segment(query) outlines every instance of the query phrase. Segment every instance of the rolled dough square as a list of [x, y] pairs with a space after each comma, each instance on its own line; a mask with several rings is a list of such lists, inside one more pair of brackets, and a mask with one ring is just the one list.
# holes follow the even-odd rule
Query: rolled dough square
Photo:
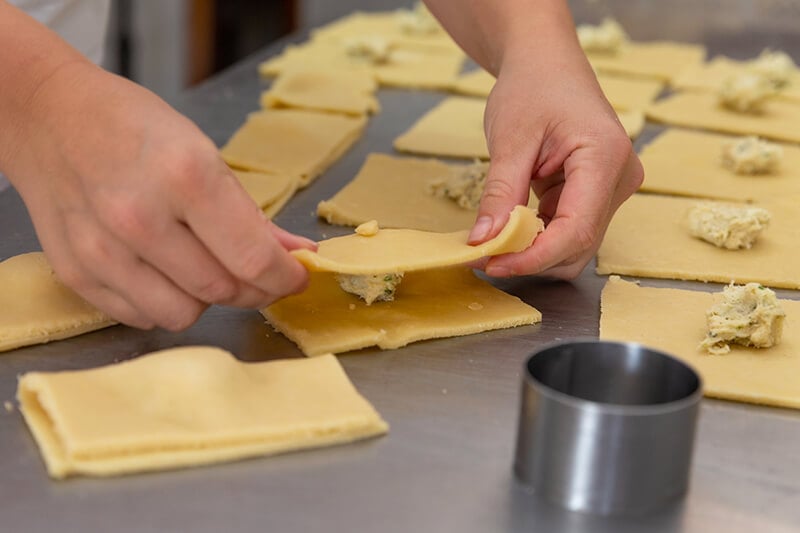
[[279, 174], [268, 174], [257, 172], [234, 170], [235, 175], [245, 190], [268, 217], [274, 217], [292, 197], [297, 188], [298, 182], [298, 177]]
[[645, 179], [641, 190], [685, 196], [737, 201], [753, 201], [785, 196], [800, 195], [800, 147], [788, 144], [782, 145], [783, 159], [776, 173], [761, 175], [739, 175], [721, 165], [722, 146], [735, 139], [726, 135], [678, 129], [667, 129], [641, 150], [640, 157], [645, 169]]
[[615, 53], [587, 53], [588, 60], [596, 70], [604, 73], [628, 75], [653, 78], [668, 82], [690, 66], [699, 64], [704, 60], [706, 53], [705, 46], [694, 44], [660, 41], [652, 42], [631, 42], [624, 45]]
[[742, 113], [722, 108], [717, 102], [717, 97], [714, 93], [685, 91], [652, 103], [646, 111], [647, 118], [657, 122], [693, 128], [698, 128], [741, 135], [756, 135], [771, 139], [800, 143], [800, 104], [774, 98], [767, 104], [763, 113], [757, 114]]
[[797, 267], [800, 238], [800, 215], [797, 198], [774, 200], [758, 204], [772, 213], [772, 221], [751, 249], [735, 250], [722, 249], [692, 236], [684, 226], [685, 213], [698, 201], [693, 199], [641, 194], [636, 194], [620, 207], [610, 225], [598, 253], [597, 273], [604, 274], [611, 273], [659, 278], [739, 283], [758, 282], [770, 287], [800, 289], [800, 271]]
[[723, 355], [710, 355], [698, 347], [706, 332], [706, 310], [713, 305], [715, 296], [711, 293], [667, 288], [645, 288], [612, 276], [602, 291], [601, 304], [600, 339], [635, 342], [661, 350], [684, 361], [698, 371], [702, 378], [705, 396], [745, 402], [795, 408], [800, 408], [800, 339], [800, 301], [779, 300], [786, 314], [786, 325], [781, 342], [775, 346], [763, 349], [732, 345], [730, 353]]
[[408, 272], [398, 288], [394, 301], [373, 303], [369, 307], [358, 297], [343, 291], [330, 272], [313, 272], [306, 292], [280, 300], [261, 312], [274, 328], [296, 343], [307, 357], [330, 352], [341, 353], [373, 346], [383, 349], [395, 349], [420, 340], [466, 335], [497, 329], [537, 323], [541, 321], [541, 313], [517, 298], [501, 291], [475, 276], [470, 269], [463, 267]]
[[373, 74], [366, 70], [346, 70], [303, 68], [286, 69], [261, 96], [261, 104], [263, 108], [279, 108], [284, 107], [343, 113], [351, 115], [362, 115], [379, 112], [380, 107], [375, 95], [378, 85]]
[[96, 369], [50, 373], [32, 372], [21, 376], [17, 390], [22, 412], [38, 444], [51, 477], [62, 478], [72, 475], [106, 476], [200, 465], [349, 442], [387, 432], [388, 425], [364, 398], [353, 387], [334, 356], [243, 364], [225, 351], [211, 347], [183, 347], [161, 351], [129, 361]]
[[117, 323], [104, 313], [96, 309], [59, 281], [43, 253], [33, 252], [12, 257], [0, 262], [0, 352], [24, 346], [49, 342], [75, 336], [112, 325]]
[[367, 121], [366, 117], [354, 117], [302, 110], [274, 109], [250, 114], [244, 125], [237, 130], [221, 151], [223, 157], [228, 164], [235, 168], [275, 174], [283, 174], [299, 177], [299, 187], [306, 186], [334, 162], [361, 136]]

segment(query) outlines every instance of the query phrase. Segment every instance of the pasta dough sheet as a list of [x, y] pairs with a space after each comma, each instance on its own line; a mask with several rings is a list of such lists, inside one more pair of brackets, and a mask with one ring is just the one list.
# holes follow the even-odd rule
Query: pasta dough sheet
[[626, 44], [615, 53], [587, 53], [587, 57], [597, 72], [654, 78], [668, 83], [688, 67], [702, 63], [706, 54], [705, 48], [701, 45], [662, 41], [653, 42], [631, 42]]
[[293, 176], [234, 170], [235, 175], [246, 191], [254, 201], [269, 218], [274, 217], [292, 197], [297, 188], [298, 179]]
[[424, 49], [399, 44], [391, 45], [387, 61], [376, 64], [372, 64], [362, 59], [348, 55], [345, 42], [315, 40], [302, 45], [288, 46], [282, 54], [259, 65], [258, 69], [261, 77], [275, 76], [291, 69], [333, 69], [343, 72], [365, 72], [373, 75], [381, 85], [395, 87], [440, 90], [447, 90], [463, 65], [464, 59], [463, 53], [452, 51], [433, 53]]
[[698, 371], [704, 382], [705, 396], [744, 402], [795, 408], [800, 408], [800, 380], [796, 379], [800, 371], [800, 328], [795, 327], [800, 319], [800, 301], [780, 300], [786, 315], [786, 325], [781, 342], [774, 347], [762, 349], [732, 345], [730, 354], [712, 355], [698, 348], [706, 333], [706, 310], [712, 306], [715, 296], [710, 293], [677, 289], [645, 288], [612, 276], [602, 291], [601, 302], [600, 339], [630, 341], [662, 350], [681, 359]]
[[380, 108], [379, 102], [374, 95], [378, 86], [373, 74], [367, 71], [345, 71], [330, 69], [295, 68], [286, 70], [273, 83], [269, 90], [261, 94], [261, 106], [265, 108], [279, 108], [284, 107], [343, 113], [353, 115], [361, 115], [378, 112]]
[[0, 262], [0, 352], [24, 346], [49, 342], [75, 336], [112, 325], [117, 323], [104, 313], [96, 309], [59, 281], [43, 253], [33, 252], [12, 257]]
[[382, 229], [370, 237], [355, 233], [321, 241], [316, 252], [305, 249], [293, 250], [292, 254], [311, 271], [324, 271], [351, 274], [381, 274], [437, 268], [467, 263], [488, 256], [519, 252], [528, 248], [543, 229], [543, 222], [537, 216], [535, 211], [523, 206], [517, 206], [512, 211], [506, 225], [496, 237], [484, 243], [472, 246], [467, 244], [469, 230], [446, 233], [426, 232], [408, 229]]
[[668, 129], [641, 150], [640, 157], [645, 169], [645, 179], [641, 190], [678, 195], [736, 201], [753, 201], [785, 196], [800, 195], [800, 146], [782, 145], [783, 159], [776, 173], [761, 175], [738, 175], [721, 165], [722, 145], [734, 139], [725, 135], [677, 129]]
[[[749, 67], [746, 62], [734, 60], [723, 56], [719, 56], [706, 63], [693, 65], [686, 69], [672, 81], [672, 86], [678, 90], [695, 89], [715, 92], [727, 78], [749, 72]], [[800, 70], [796, 70], [789, 78], [788, 84], [780, 89], [776, 97], [800, 103]]]
[[221, 150], [222, 156], [228, 164], [235, 168], [262, 172], [270, 174], [283, 174], [299, 177], [299, 187], [305, 187], [341, 156], [361, 135], [366, 125], [366, 117], [354, 117], [302, 110], [277, 109], [252, 113]]
[[374, 303], [368, 307], [360, 298], [341, 290], [332, 273], [312, 272], [309, 286], [304, 293], [283, 299], [261, 311], [273, 327], [297, 344], [304, 354], [311, 356], [329, 352], [340, 353], [375, 346], [385, 349], [395, 349], [420, 340], [467, 335], [497, 329], [533, 324], [541, 322], [541, 313], [517, 298], [501, 291], [475, 276], [470, 269], [462, 267], [448, 268], [406, 273], [393, 301]]
[[38, 444], [50, 476], [58, 479], [77, 474], [105, 476], [200, 465], [348, 442], [385, 433], [389, 427], [366, 400], [353, 387], [334, 356], [244, 364], [216, 347], [183, 347], [158, 352], [130, 361], [95, 369], [49, 373], [31, 372], [22, 376], [17, 389], [22, 413]]
[[489, 153], [483, 127], [483, 114], [486, 103], [484, 99], [461, 97], [448, 97], [419, 119], [410, 129], [395, 140], [393, 145], [398, 151], [429, 155], [456, 157], [474, 159], [489, 159]]
[[687, 212], [698, 200], [652, 195], [636, 194], [621, 206], [610, 225], [598, 253], [597, 273], [604, 274], [611, 273], [659, 278], [739, 283], [758, 282], [771, 287], [800, 289], [800, 270], [796, 267], [800, 259], [800, 213], [797, 209], [798, 199], [782, 199], [758, 204], [772, 213], [772, 221], [751, 249], [735, 250], [722, 249], [691, 236], [683, 224]]
[[648, 118], [662, 123], [742, 135], [755, 135], [777, 140], [800, 142], [800, 104], [772, 98], [762, 114], [748, 114], [729, 110], [717, 105], [716, 94], [701, 92], [681, 92], [654, 103], [645, 111]]
[[383, 154], [370, 154], [355, 178], [329, 200], [320, 202], [316, 213], [329, 223], [356, 226], [370, 220], [376, 220], [381, 228], [406, 228], [426, 231], [449, 232], [472, 228], [478, 211], [459, 207], [452, 199], [435, 196], [427, 191], [428, 184], [435, 179], [448, 176], [453, 166], [434, 159], [398, 158]]
[[643, 112], [634, 110], [635, 111], [626, 111], [617, 113], [621, 124], [625, 130], [628, 136], [631, 140], [635, 140], [641, 133], [645, 124], [645, 117]]

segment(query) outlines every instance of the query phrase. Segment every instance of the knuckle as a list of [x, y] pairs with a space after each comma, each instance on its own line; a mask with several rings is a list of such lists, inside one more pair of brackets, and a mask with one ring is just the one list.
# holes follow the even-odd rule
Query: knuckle
[[506, 201], [514, 197], [514, 188], [512, 184], [505, 180], [501, 179], [494, 179], [492, 180], [487, 180], [483, 195], [483, 199], [490, 201]]
[[234, 300], [237, 295], [237, 287], [235, 282], [231, 278], [221, 276], [210, 280], [206, 283], [198, 288], [195, 292], [197, 298], [204, 302], [222, 304], [228, 303]]
[[250, 283], [254, 283], [260, 280], [271, 270], [277, 260], [275, 252], [271, 247], [250, 245], [243, 250], [238, 256], [238, 261], [236, 267], [235, 274], [241, 279]]
[[61, 280], [62, 283], [80, 294], [84, 294], [95, 285], [94, 284], [89, 276], [86, 275], [84, 271], [75, 265], [60, 265], [56, 270], [57, 277]]
[[194, 302], [182, 306], [178, 309], [174, 310], [163, 318], [157, 321], [159, 326], [171, 332], [179, 332], [188, 328], [195, 323], [207, 307], [206, 305], [199, 302]]
[[125, 197], [118, 197], [104, 202], [103, 215], [111, 227], [113, 232], [123, 236], [123, 239], [132, 239], [136, 241], [144, 241], [149, 240], [152, 236], [152, 231], [149, 219], [144, 209], [133, 199]]

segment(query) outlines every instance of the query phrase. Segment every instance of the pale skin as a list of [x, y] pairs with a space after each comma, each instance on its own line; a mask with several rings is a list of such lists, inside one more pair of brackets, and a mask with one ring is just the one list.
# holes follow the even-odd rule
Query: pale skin
[[[192, 123], [146, 89], [92, 65], [56, 35], [4, 1], [0, 1], [0, 170], [9, 177], [25, 202], [45, 252], [59, 277], [88, 301], [121, 322], [147, 330], [156, 326], [178, 331], [191, 325], [211, 303], [257, 308], [305, 288], [308, 273], [288, 252], [294, 248], [313, 248], [315, 243], [284, 231], [265, 219], [222, 161], [214, 144]], [[489, 275], [544, 274], [567, 278], [576, 276], [593, 255], [615, 209], [637, 188], [642, 178], [641, 166], [577, 44], [569, 13], [563, 0], [428, 0], [428, 5], [471, 56], [499, 78], [487, 106], [485, 122], [492, 164], [471, 242], [482, 242], [499, 233], [514, 205], [525, 203], [531, 179], [548, 227], [526, 252], [491, 259], [485, 267]]]

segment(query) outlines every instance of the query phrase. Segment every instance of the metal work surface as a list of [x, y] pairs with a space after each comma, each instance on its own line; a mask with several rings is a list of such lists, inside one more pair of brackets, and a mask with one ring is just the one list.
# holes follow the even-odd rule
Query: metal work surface
[[[800, 530], [800, 412], [703, 399], [689, 496], [681, 505], [643, 519], [612, 519], [567, 512], [540, 502], [514, 480], [512, 466], [521, 379], [525, 358], [536, 348], [558, 339], [598, 336], [599, 292], [606, 278], [594, 275], [592, 265], [573, 283], [531, 279], [503, 280], [496, 285], [537, 307], [543, 314], [543, 324], [458, 338], [421, 342], [394, 351], [365, 350], [339, 357], [352, 381], [392, 426], [388, 436], [349, 445], [207, 467], [110, 479], [73, 479], [57, 483], [48, 478], [36, 446], [19, 413], [0, 411], [0, 526], [1, 531], [127, 531], [418, 532], [667, 532], [771, 532]], [[257, 312], [212, 307], [193, 328], [179, 334], [140, 331], [118, 326], [60, 342], [20, 349], [0, 355], [0, 401], [14, 398], [17, 375], [26, 371], [90, 368], [176, 345], [208, 344], [222, 347], [249, 361], [302, 356], [293, 344], [267, 326]], [[609, 2], [630, 7], [625, 13], [611, 9], [636, 39], [668, 37], [707, 42], [712, 54], [724, 51], [736, 56], [753, 56], [767, 45], [784, 48], [800, 59], [800, 35], [790, 32], [798, 18], [768, 39], [747, 7], [760, 2], [651, 2]], [[324, 225], [312, 216], [318, 201], [328, 197], [352, 178], [369, 152], [392, 152], [392, 140], [445, 95], [441, 93], [381, 90], [382, 112], [370, 121], [365, 137], [314, 184], [297, 194], [276, 221], [286, 228], [315, 239], [353, 231]], [[258, 92], [266, 86], [256, 75], [256, 63], [281, 49], [280, 42], [184, 95], [176, 105], [221, 145], [258, 105]], [[0, 191], [0, 259], [39, 248], [31, 223], [15, 190]], [[696, 19], [703, 4], [725, 7], [716, 25], [701, 26]], [[646, 285], [718, 290], [719, 285], [645, 280]], [[779, 291], [781, 297], [798, 298], [797, 292]], [[644, 140], [659, 130], [649, 125]], [[586, 9], [599, 10], [594, 1]]]

